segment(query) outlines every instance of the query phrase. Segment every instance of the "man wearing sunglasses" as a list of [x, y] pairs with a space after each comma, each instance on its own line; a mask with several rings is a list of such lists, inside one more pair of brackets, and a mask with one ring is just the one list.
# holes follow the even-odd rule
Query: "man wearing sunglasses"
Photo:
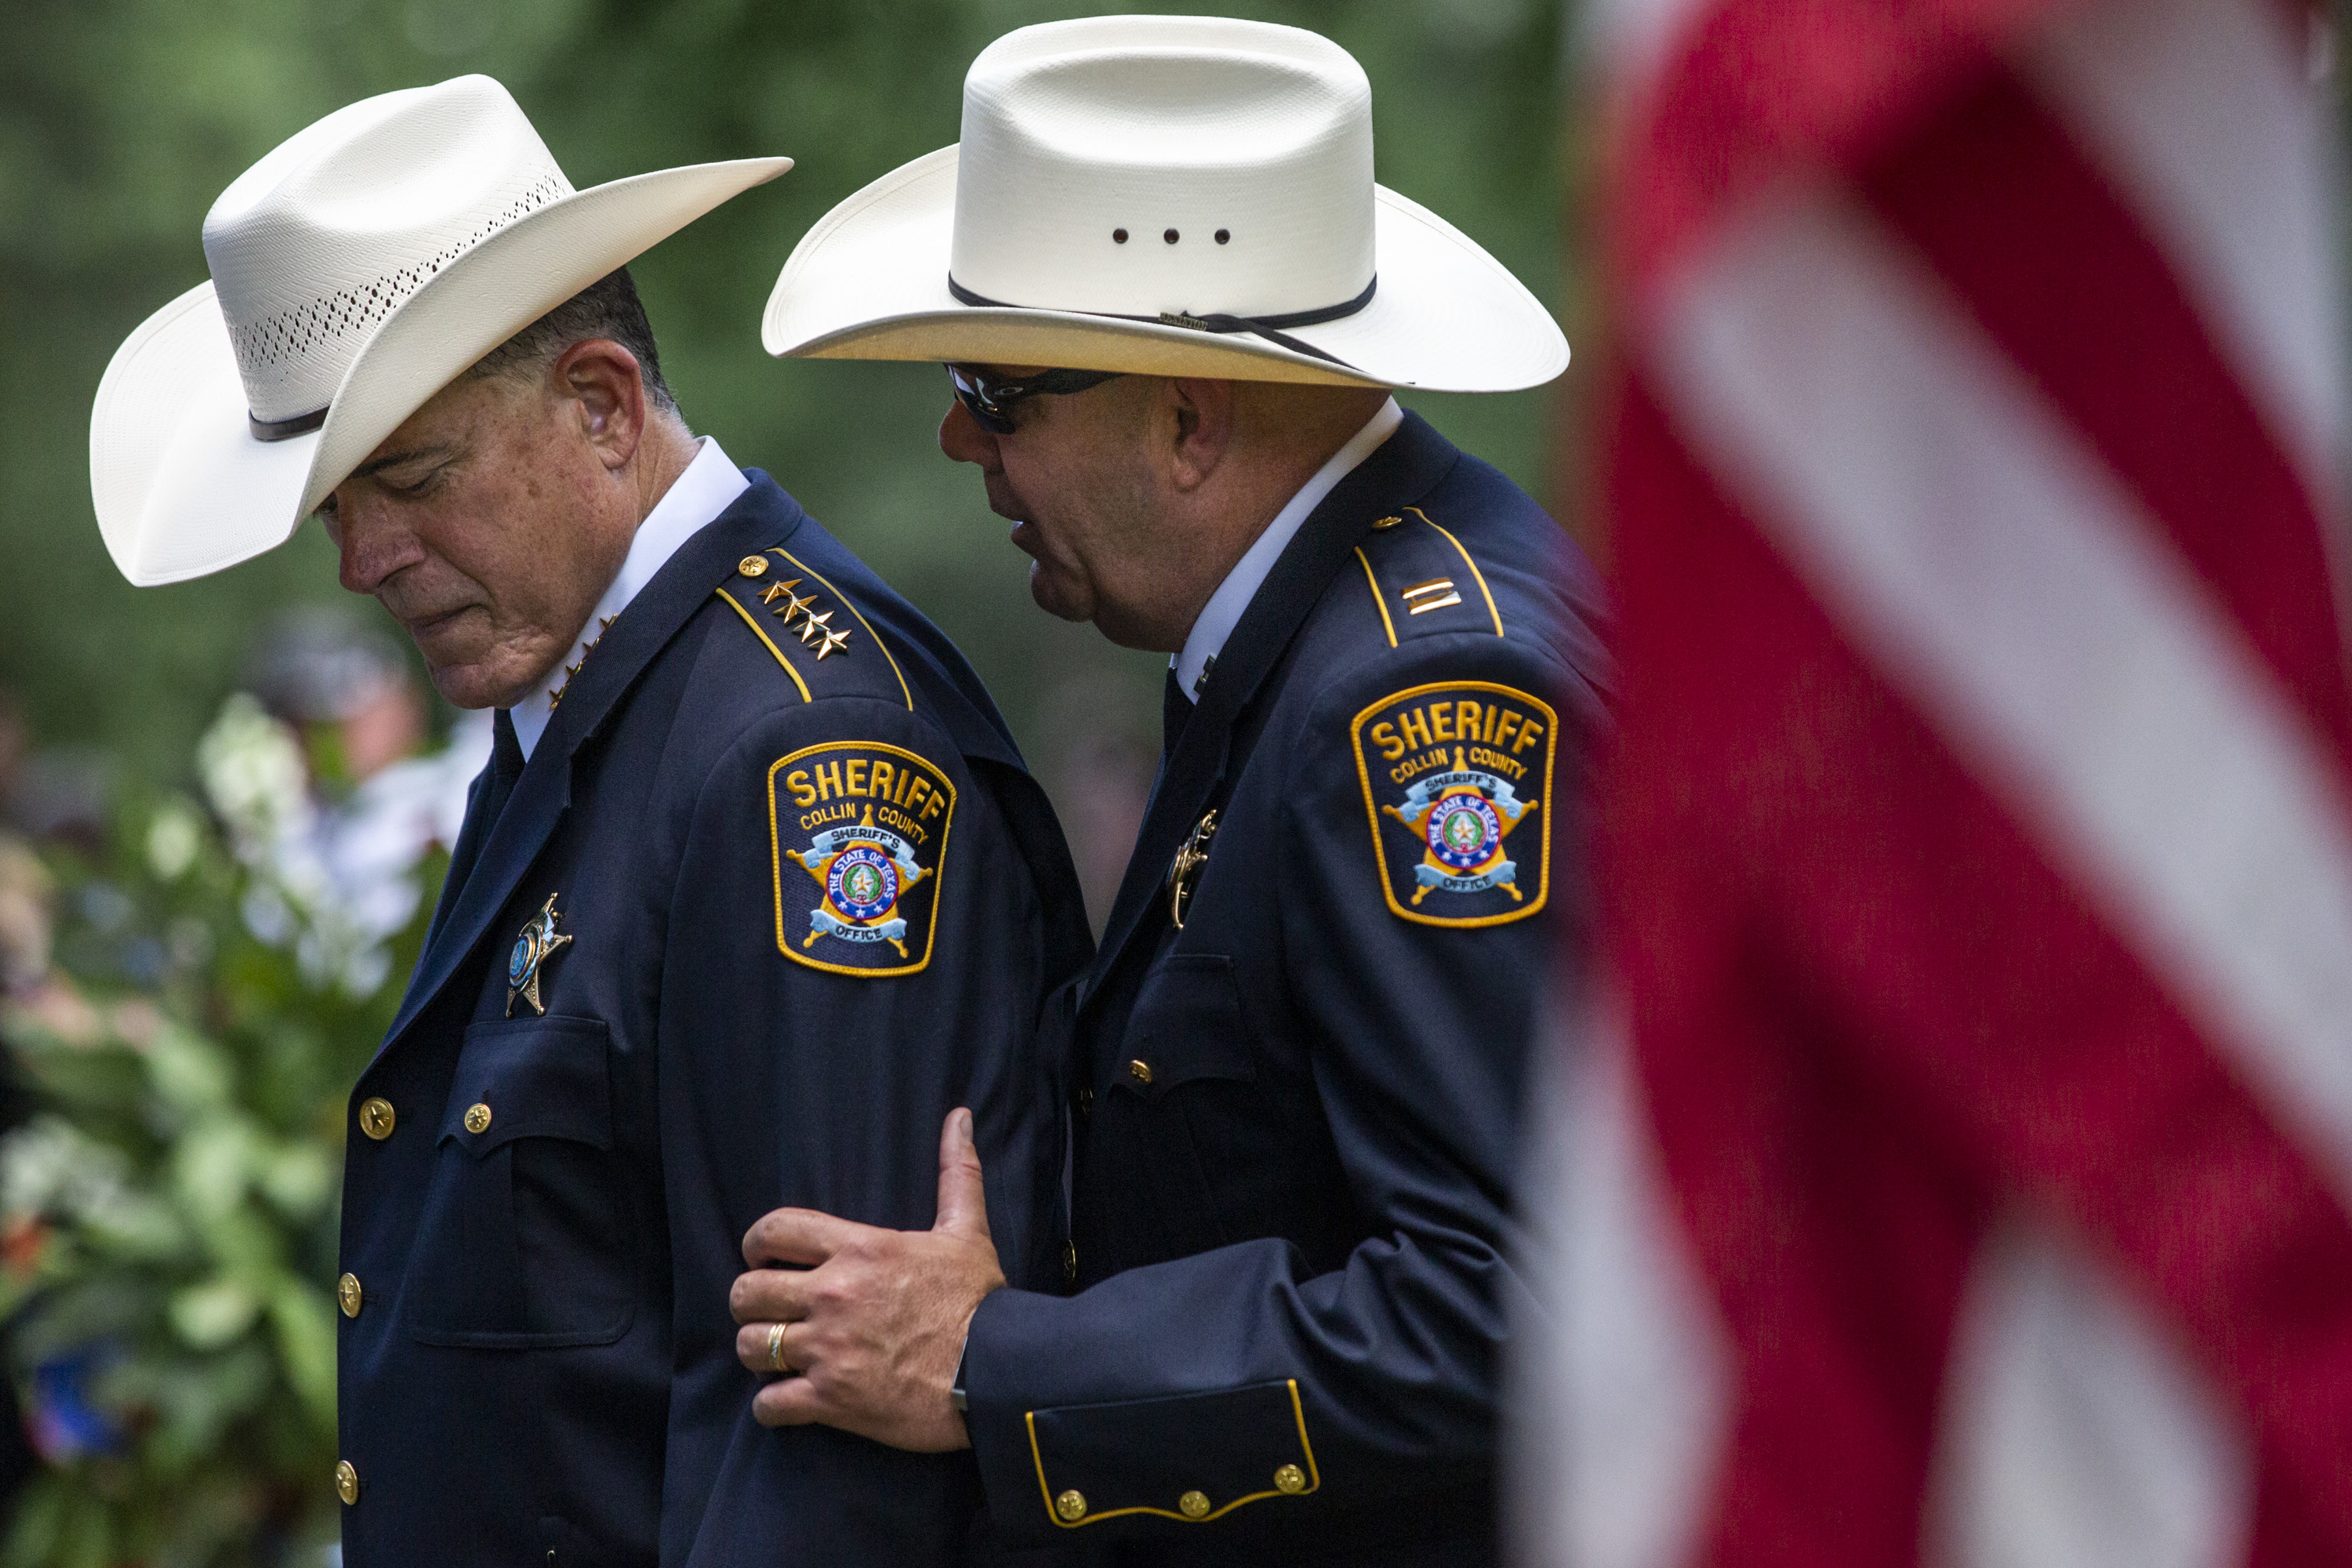
[[753, 1226], [732, 1302], [762, 1422], [826, 1424], [911, 1449], [975, 1448], [995, 1532], [1007, 1544], [1100, 1546], [1123, 1562], [1453, 1563], [1492, 1559], [1497, 1361], [1519, 1299], [1508, 1203], [1523, 1079], [1542, 987], [1582, 905], [1572, 813], [1600, 705], [1591, 578], [1549, 520], [1508, 481], [1398, 406], [1392, 386], [1506, 391], [1556, 376], [1567, 349], [1549, 316], [1489, 257], [1431, 214], [1372, 184], [1368, 84], [1351, 58], [1312, 33], [1211, 18], [1113, 17], [1024, 29], [991, 47], [969, 75], [961, 143], [880, 180], [819, 225], [787, 264], [765, 321], [772, 353], [945, 360], [954, 395], [939, 436], [948, 456], [978, 466], [1045, 607], [1129, 647], [1169, 651], [1165, 761], [1096, 962], [1063, 996], [1073, 1150], [1069, 1296], [1006, 1287], [988, 1232], [978, 1159], [950, 1128], [935, 1229], [898, 1234], [789, 1208]]
[[1030, 396], [1072, 395], [1119, 377], [1123, 372], [1055, 369], [993, 373], [978, 366], [950, 364], [946, 366], [956, 398], [971, 412], [975, 422], [991, 434], [1008, 437], [1015, 432], [1013, 409]]

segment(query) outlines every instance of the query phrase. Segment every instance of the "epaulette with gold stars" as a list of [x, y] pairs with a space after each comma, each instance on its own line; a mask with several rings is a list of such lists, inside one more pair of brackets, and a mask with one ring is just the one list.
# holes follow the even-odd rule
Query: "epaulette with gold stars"
[[734, 579], [715, 590], [772, 655], [805, 701], [848, 694], [878, 697], [913, 710], [911, 693], [893, 654], [852, 602], [825, 577], [782, 546], [741, 558]]
[[1407, 507], [1398, 513], [1379, 518], [1354, 554], [1376, 607], [1378, 623], [1390, 647], [1412, 637], [1450, 632], [1482, 632], [1503, 637], [1503, 622], [1486, 581], [1474, 558], [1453, 533], [1417, 507]]

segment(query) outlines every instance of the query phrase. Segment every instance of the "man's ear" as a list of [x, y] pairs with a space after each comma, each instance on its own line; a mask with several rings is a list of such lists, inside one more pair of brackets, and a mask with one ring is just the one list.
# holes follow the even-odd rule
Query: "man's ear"
[[644, 436], [648, 416], [642, 370], [634, 354], [617, 342], [593, 338], [575, 344], [558, 358], [549, 371], [553, 395], [575, 404], [583, 437], [595, 448], [608, 470], [617, 471], [630, 462]]
[[1173, 443], [1169, 454], [1171, 481], [1180, 493], [1189, 493], [1206, 482], [1231, 448], [1234, 431], [1234, 396], [1231, 381], [1195, 378], [1173, 378], [1165, 384], [1173, 423]]

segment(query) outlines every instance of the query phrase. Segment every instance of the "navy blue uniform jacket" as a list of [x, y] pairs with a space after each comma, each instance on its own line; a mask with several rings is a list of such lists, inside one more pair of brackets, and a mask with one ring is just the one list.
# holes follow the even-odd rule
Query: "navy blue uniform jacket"
[[[1100, 1543], [1119, 1562], [1441, 1563], [1491, 1557], [1497, 1361], [1515, 1297], [1508, 1199], [1528, 1048], [1547, 978], [1586, 900], [1573, 811], [1601, 710], [1593, 579], [1551, 520], [1507, 479], [1412, 416], [1330, 493], [1290, 542], [1214, 663], [1166, 762], [1104, 941], [1074, 1008], [1074, 1297], [1003, 1289], [979, 1307], [966, 1348], [969, 1418], [999, 1536], [1012, 1543]], [[1216, 816], [1178, 929], [1171, 867], [1209, 813]]]
[[1089, 951], [1072, 869], [1052, 816], [976, 678], [948, 642], [758, 472], [750, 490], [682, 547], [606, 630], [571, 679], [527, 767], [510, 744], [478, 784], [433, 932], [394, 1026], [352, 1095], [341, 1237], [341, 1417], [345, 1562], [358, 1568], [945, 1563], [964, 1554], [981, 1492], [971, 1455], [908, 1455], [821, 1426], [772, 1432], [755, 1425], [727, 1304], [747, 1227], [778, 1205], [801, 1205], [883, 1226], [927, 1228], [934, 1217], [939, 1126], [955, 1105], [974, 1109], [993, 1227], [1009, 1277], [1061, 1280], [1063, 1107], [1034, 1031], [1042, 1001]]

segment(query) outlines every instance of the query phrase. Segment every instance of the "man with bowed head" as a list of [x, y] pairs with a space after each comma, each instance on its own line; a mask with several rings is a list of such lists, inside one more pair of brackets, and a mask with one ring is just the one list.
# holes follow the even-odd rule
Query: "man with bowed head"
[[625, 263], [712, 206], [789, 166], [778, 158], [663, 171], [576, 193], [505, 89], [478, 76], [354, 103], [295, 136], [234, 184], [205, 220], [210, 280], [152, 316], [116, 354], [93, 410], [93, 490], [106, 543], [133, 583], [168, 583], [218, 570], [279, 543], [315, 509], [339, 549], [343, 586], [376, 597], [414, 636], [446, 698], [496, 711], [494, 760], [475, 784], [430, 937], [394, 1025], [350, 1098], [339, 1299], [341, 1549], [351, 1565], [960, 1562], [978, 1509], [971, 1459], [894, 1452], [835, 1431], [765, 1431], [752, 1420], [726, 1306], [741, 1230], [781, 1198], [894, 1226], [931, 1215], [937, 1127], [951, 1107], [987, 1157], [1003, 1270], [1033, 1284], [1058, 1277], [1060, 1128], [1034, 1040], [1040, 1002], [1087, 951], [1066, 850], [986, 694], [953, 647], [769, 480], [688, 432]]
[[1001, 1542], [1106, 1549], [1112, 1560], [1435, 1563], [1491, 1560], [1498, 1353], [1518, 1297], [1508, 1203], [1524, 1067], [1551, 959], [1584, 909], [1573, 811], [1600, 707], [1592, 580], [1550, 521], [1508, 481], [1398, 406], [1391, 387], [1500, 391], [1550, 380], [1567, 363], [1558, 327], [1502, 267], [1437, 216], [1372, 183], [1368, 83], [1352, 58], [1312, 33], [1213, 18], [1109, 17], [1020, 30], [983, 52], [967, 79], [961, 140], [854, 195], [803, 239], [782, 272], [764, 323], [772, 353], [946, 361], [954, 394], [939, 437], [949, 457], [978, 466], [1044, 607], [1130, 647], [1169, 651], [1165, 758], [1135, 854], [1094, 964], [1057, 999], [1074, 1149], [1067, 1296], [1010, 1280], [983, 1200], [995, 1177], [959, 1112], [944, 1124], [935, 1226], [896, 1232], [799, 1206], [769, 1214], [749, 1231], [733, 1301], [744, 1363], [775, 1375], [755, 1401], [763, 1422], [831, 1425], [919, 1452], [974, 1447]]

